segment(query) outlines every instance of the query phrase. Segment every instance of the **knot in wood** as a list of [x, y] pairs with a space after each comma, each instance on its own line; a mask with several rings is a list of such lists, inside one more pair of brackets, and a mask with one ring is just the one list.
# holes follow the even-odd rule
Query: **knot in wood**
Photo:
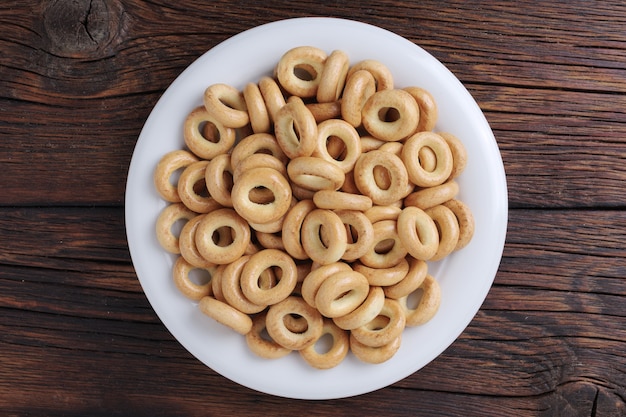
[[43, 22], [50, 46], [50, 52], [66, 57], [92, 57], [101, 55], [119, 36], [122, 25], [123, 8], [119, 2], [114, 0], [55, 0], [50, 2], [44, 11]]

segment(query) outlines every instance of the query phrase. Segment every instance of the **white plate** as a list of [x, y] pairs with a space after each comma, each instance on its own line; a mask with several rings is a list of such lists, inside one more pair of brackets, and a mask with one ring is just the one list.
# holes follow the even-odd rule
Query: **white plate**
[[[189, 352], [209, 367], [229, 379], [252, 389], [278, 396], [303, 399], [329, 399], [358, 395], [390, 385], [412, 374], [433, 360], [453, 342], [471, 321], [486, 297], [499, 266], [505, 239], [508, 209], [506, 181], [502, 160], [492, 131], [477, 104], [456, 77], [433, 57], [411, 42], [386, 30], [354, 21], [328, 18], [301, 18], [275, 22], [254, 28], [232, 37], [208, 51], [187, 68], [168, 88], [149, 116], [138, 140], [129, 169], [126, 194], [126, 223], [128, 242], [135, 269], [148, 300], [166, 327]], [[443, 302], [437, 315], [426, 325], [405, 330], [401, 349], [390, 361], [378, 365], [363, 364], [351, 355], [336, 368], [324, 371], [312, 369], [295, 353], [278, 360], [260, 359], [248, 351], [243, 337], [202, 315], [194, 304], [179, 294], [171, 279], [172, 257], [162, 250], [155, 237], [155, 220], [166, 204], [154, 189], [152, 175], [157, 162], [168, 151], [183, 148], [182, 127], [184, 119], [193, 108], [202, 103], [203, 90], [212, 83], [227, 83], [241, 89], [247, 83], [269, 73], [285, 50], [302, 45], [313, 45], [328, 51], [339, 49], [348, 53], [353, 63], [365, 59], [377, 59], [391, 68], [397, 86], [422, 86], [433, 94], [439, 106], [439, 121], [435, 130], [452, 132], [464, 141], [470, 162], [459, 180], [460, 199], [469, 205], [475, 215], [476, 231], [470, 245], [439, 263], [430, 265], [430, 271], [440, 282]]]

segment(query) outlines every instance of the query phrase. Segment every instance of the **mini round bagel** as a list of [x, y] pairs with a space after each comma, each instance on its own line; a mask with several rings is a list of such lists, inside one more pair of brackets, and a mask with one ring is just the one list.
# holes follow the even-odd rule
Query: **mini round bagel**
[[459, 240], [460, 232], [459, 223], [453, 211], [444, 205], [440, 205], [424, 210], [433, 220], [437, 226], [437, 230], [439, 231], [439, 243], [437, 251], [429, 260], [434, 261], [441, 260], [454, 251]]
[[[218, 121], [212, 114], [208, 112], [203, 105], [194, 109], [187, 117], [184, 122], [184, 127], [183, 134], [185, 143], [192, 153], [203, 159], [209, 160], [218, 155], [226, 152], [234, 145], [236, 138], [236, 133], [235, 129], [227, 127]], [[215, 127], [215, 135], [208, 137], [203, 136], [210, 130], [204, 128], [205, 125], [210, 125]]]
[[177, 181], [173, 178], [175, 172], [183, 169], [192, 163], [197, 162], [198, 158], [193, 154], [185, 150], [176, 150], [166, 153], [160, 160], [154, 172], [154, 183], [157, 190], [161, 197], [166, 201], [175, 203], [181, 201], [178, 194]]
[[[260, 167], [245, 171], [239, 176], [237, 181], [234, 183], [231, 195], [233, 206], [237, 213], [248, 221], [252, 223], [264, 224], [273, 222], [281, 218], [289, 210], [292, 200], [291, 188], [286, 178], [278, 171], [274, 169], [266, 167]], [[256, 202], [251, 199], [251, 192], [259, 188], [268, 189], [272, 196], [272, 200], [268, 202]]]
[[[156, 222], [156, 236], [158, 241], [162, 248], [171, 253], [176, 254], [180, 254], [180, 250], [179, 241], [180, 231], [186, 222], [194, 218], [198, 214], [194, 212], [181, 203], [173, 203], [166, 206], [159, 215]], [[183, 223], [180, 230], [175, 230], [175, 225]]]
[[353, 311], [362, 304], [367, 297], [369, 292], [369, 284], [366, 277], [355, 271], [342, 271], [329, 276], [320, 286], [315, 297], [315, 304], [318, 311], [324, 316], [329, 318], [340, 317], [345, 315]]
[[340, 50], [334, 50], [325, 60], [317, 90], [316, 96], [317, 102], [321, 103], [330, 102], [335, 102], [341, 97], [349, 68], [349, 58], [347, 54]]
[[246, 343], [249, 349], [258, 356], [265, 359], [277, 359], [288, 355], [292, 350], [283, 347], [274, 341], [263, 336], [263, 335], [266, 330], [266, 313], [262, 313], [255, 316], [252, 320], [252, 328], [245, 336]]
[[[379, 205], [387, 205], [398, 201], [405, 197], [408, 189], [407, 187], [409, 179], [407, 171], [404, 164], [400, 158], [392, 153], [379, 150], [374, 150], [361, 155], [355, 166], [354, 175], [355, 184], [361, 193], [371, 198], [374, 204]], [[375, 171], [376, 167], [382, 167], [387, 173], [389, 177], [389, 183], [387, 187], [383, 188], [376, 182]]]
[[439, 284], [431, 275], [427, 275], [422, 284], [414, 291], [420, 293], [416, 295], [420, 298], [416, 306], [409, 306], [409, 300], [410, 294], [401, 297], [398, 301], [405, 314], [406, 320], [406, 326], [412, 327], [421, 325], [432, 319], [440, 307], [441, 299], [441, 290]]
[[[401, 157], [406, 167], [410, 180], [416, 185], [422, 187], [432, 187], [443, 183], [449, 178], [452, 171], [453, 163], [452, 154], [450, 148], [444, 139], [439, 135], [433, 132], [420, 132], [413, 135], [405, 141]], [[435, 153], [436, 159], [436, 165], [434, 169], [429, 171], [425, 170], [419, 163], [419, 154], [422, 147], [428, 147]]]
[[[198, 251], [207, 261], [217, 264], [227, 264], [232, 262], [243, 256], [249, 244], [251, 235], [250, 228], [247, 222], [231, 208], [221, 208], [206, 214], [204, 218], [198, 225], [195, 234], [195, 240]], [[214, 237], [221, 230], [230, 230], [229, 236], [232, 238], [229, 242], [215, 242]]]
[[349, 351], [349, 336], [347, 332], [337, 326], [330, 319], [325, 319], [323, 324], [322, 333], [318, 341], [322, 341], [325, 335], [329, 335], [332, 341], [331, 346], [324, 351], [320, 352], [317, 351], [317, 342], [299, 351], [300, 356], [311, 366], [318, 369], [330, 369], [335, 367], [341, 363], [347, 355]]
[[211, 114], [224, 126], [230, 128], [240, 128], [249, 124], [249, 118], [246, 103], [243, 94], [237, 89], [230, 85], [222, 83], [218, 83], [209, 86], [205, 90], [203, 98], [204, 107]]
[[297, 96], [302, 98], [315, 97], [317, 93], [319, 85], [321, 81], [325, 62], [328, 56], [326, 52], [318, 48], [310, 46], [300, 46], [291, 49], [284, 53], [277, 65], [275, 71], [278, 82], [290, 95]]
[[361, 70], [352, 73], [347, 79], [343, 95], [341, 101], [341, 118], [356, 128], [362, 125], [362, 111], [366, 102], [376, 91], [376, 83], [373, 75], [369, 71]]
[[[287, 253], [277, 249], [264, 249], [252, 255], [245, 265], [241, 274], [241, 288], [245, 296], [254, 303], [261, 305], [272, 305], [281, 301], [291, 294], [295, 287], [297, 282], [297, 274], [295, 262]], [[280, 270], [278, 282], [270, 288], [263, 288], [259, 286], [259, 280], [263, 272], [277, 266]]]
[[347, 248], [347, 237], [346, 230], [342, 221], [337, 214], [330, 210], [320, 209], [315, 209], [306, 215], [301, 228], [301, 241], [303, 249], [312, 260], [321, 264], [330, 264], [340, 260], [344, 254]]
[[211, 279], [201, 283], [195, 282], [191, 279], [190, 274], [196, 269], [202, 269], [208, 272], [210, 278], [214, 272], [216, 267], [204, 268], [199, 268], [189, 263], [180, 255], [175, 262], [173, 268], [173, 276], [174, 282], [179, 291], [186, 297], [194, 301], [198, 301], [205, 296], [211, 295], [212, 291], [212, 286]]
[[310, 156], [314, 152], [317, 142], [317, 124], [313, 115], [300, 98], [294, 96], [291, 100], [278, 110], [274, 122], [275, 136], [283, 152], [291, 159], [303, 156]]
[[[353, 126], [346, 122], [340, 119], [329, 119], [318, 124], [318, 137], [316, 149], [313, 153], [313, 156], [319, 157], [325, 160], [337, 164], [345, 174], [352, 170], [361, 154], [361, 143], [359, 134]], [[343, 152], [336, 157], [330, 154], [327, 144], [330, 138], [336, 138], [343, 144], [342, 148]]]
[[386, 141], [398, 141], [406, 138], [414, 133], [417, 127], [419, 118], [419, 110], [417, 104], [413, 98], [407, 91], [394, 89], [378, 91], [368, 98], [362, 110], [362, 123], [368, 133], [377, 138]]
[[232, 329], [238, 333], [244, 335], [250, 332], [252, 328], [252, 320], [250, 316], [238, 310], [227, 303], [218, 300], [210, 296], [204, 296], [199, 302], [198, 307], [202, 313], [212, 318], [216, 321]]
[[[300, 350], [315, 343], [319, 338], [323, 331], [323, 317], [316, 309], [308, 305], [301, 297], [294, 296], [290, 296], [278, 303], [273, 305], [268, 309], [266, 319], [266, 328], [268, 333], [272, 339], [285, 348], [293, 350]], [[294, 315], [303, 317], [306, 321], [307, 327], [305, 331], [293, 332], [286, 327], [284, 318], [289, 315]]]
[[425, 211], [417, 207], [411, 206], [407, 206], [402, 211], [398, 217], [397, 223], [398, 227], [398, 235], [402, 244], [406, 247], [408, 252], [416, 259], [427, 260], [432, 259], [438, 251], [440, 238], [436, 223]]
[[351, 330], [362, 326], [373, 320], [381, 312], [385, 299], [383, 288], [375, 286], [370, 286], [368, 294], [366, 298], [361, 305], [351, 312], [340, 317], [333, 318], [333, 320], [337, 326], [345, 330]]
[[372, 347], [381, 347], [390, 343], [396, 338], [401, 336], [406, 324], [405, 314], [400, 303], [396, 300], [386, 298], [383, 307], [379, 313], [373, 320], [366, 324], [351, 331], [351, 335], [362, 344]]

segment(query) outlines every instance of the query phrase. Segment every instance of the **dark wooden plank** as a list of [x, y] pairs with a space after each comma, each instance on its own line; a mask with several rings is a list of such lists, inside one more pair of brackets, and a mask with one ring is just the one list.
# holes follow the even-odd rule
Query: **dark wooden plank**
[[[75, 209], [7, 208], [0, 210], [0, 228], [5, 238], [0, 241], [0, 305], [3, 317], [0, 334], [0, 374], [0, 398], [0, 410], [19, 414], [39, 410], [57, 410], [59, 414], [99, 409], [102, 416], [123, 409], [138, 415], [164, 415], [175, 406], [187, 415], [199, 415], [209, 404], [216, 414], [256, 415], [261, 409], [266, 416], [283, 415], [286, 408], [295, 413], [306, 412], [314, 405], [318, 415], [333, 415], [342, 410], [359, 410], [364, 415], [429, 415], [592, 415], [618, 415], [625, 410], [626, 402], [626, 323], [623, 307], [626, 291], [623, 279], [626, 272], [625, 230], [615, 226], [626, 221], [626, 214], [619, 211], [511, 210], [507, 243], [497, 280], [482, 308], [465, 332], [445, 353], [422, 370], [391, 387], [356, 398], [323, 402], [291, 401], [256, 393], [223, 379], [188, 354], [161, 325], [144, 296], [132, 271], [123, 232], [123, 210], [119, 208]], [[29, 400], [37, 392], [37, 406]]]
[[[3, 139], [0, 150], [7, 192], [0, 197], [0, 204], [122, 204], [128, 162], [143, 123], [162, 91], [194, 59], [220, 41], [250, 27], [280, 18], [324, 14], [335, 9], [304, 1], [283, 11], [282, 4], [255, 6], [225, 14], [226, 2], [213, 2], [209, 9], [182, 2], [172, 5], [149, 2], [95, 2], [90, 10], [85, 2], [75, 2], [71, 13], [59, 2], [41, 3], [32, 1], [0, 6], [0, 43], [4, 52], [0, 60], [0, 135]], [[623, 157], [624, 101], [625, 81], [621, 65], [626, 49], [626, 36], [621, 29], [626, 13], [622, 3], [606, 3], [591, 11], [583, 2], [544, 4], [537, 11], [531, 1], [512, 6], [492, 5], [479, 2], [454, 2], [443, 6], [436, 2], [380, 2], [355, 10], [339, 10], [332, 15], [359, 19], [396, 32], [423, 46], [450, 67], [475, 95], [496, 132], [511, 180], [510, 190], [512, 205], [522, 207], [624, 206], [624, 195], [617, 190], [624, 176], [620, 161]], [[74, 21], [91, 12], [91, 27], [83, 27]], [[592, 140], [598, 153], [578, 147]], [[516, 148], [522, 143], [533, 144], [528, 149]], [[549, 165], [537, 154], [550, 156]]]

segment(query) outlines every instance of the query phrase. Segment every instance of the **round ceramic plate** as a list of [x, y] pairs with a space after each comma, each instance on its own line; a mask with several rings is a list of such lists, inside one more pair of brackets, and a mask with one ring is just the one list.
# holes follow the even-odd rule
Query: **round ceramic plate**
[[[504, 244], [508, 211], [506, 183], [502, 160], [492, 131], [477, 104], [456, 77], [432, 56], [411, 42], [386, 30], [354, 21], [328, 18], [301, 18], [274, 22], [241, 33], [214, 47], [189, 66], [167, 89], [147, 120], [138, 140], [129, 169], [126, 194], [126, 220], [127, 236], [134, 267], [148, 300], [166, 327], [187, 350], [206, 365], [227, 378], [251, 389], [278, 396], [303, 399], [329, 399], [358, 395], [390, 385], [414, 373], [442, 353], [463, 331], [477, 312], [487, 295], [499, 266]], [[429, 271], [440, 283], [442, 294], [440, 310], [429, 323], [404, 330], [401, 348], [391, 360], [379, 365], [363, 364], [351, 354], [338, 367], [328, 370], [317, 370], [309, 366], [295, 352], [278, 360], [261, 359], [250, 352], [242, 336], [203, 315], [195, 304], [181, 295], [172, 282], [171, 273], [174, 258], [160, 247], [155, 237], [155, 221], [166, 204], [155, 191], [152, 175], [157, 162], [168, 151], [184, 148], [182, 123], [189, 112], [201, 103], [205, 88], [214, 83], [226, 83], [241, 89], [247, 83], [270, 73], [283, 53], [294, 46], [315, 46], [330, 52], [338, 48], [348, 53], [352, 63], [366, 59], [375, 59], [387, 65], [393, 73], [396, 87], [419, 86], [430, 90], [439, 105], [439, 121], [434, 130], [452, 132], [463, 141], [467, 149], [469, 163], [458, 181], [460, 189], [459, 199], [469, 205], [475, 217], [476, 232], [470, 244], [443, 261], [429, 264]]]

